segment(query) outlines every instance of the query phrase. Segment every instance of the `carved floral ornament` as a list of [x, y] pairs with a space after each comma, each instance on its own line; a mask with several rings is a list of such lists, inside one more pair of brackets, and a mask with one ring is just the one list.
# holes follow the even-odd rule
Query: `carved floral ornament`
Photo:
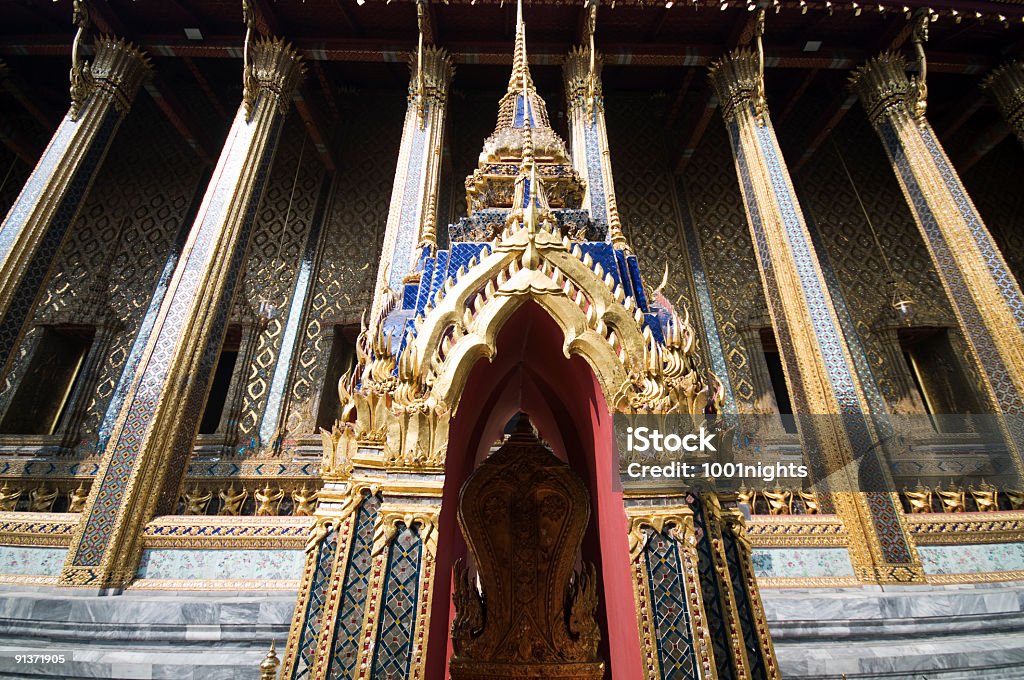
[[[664, 343], [658, 341], [647, 326], [642, 312], [610, 274], [557, 231], [557, 225], [547, 215], [536, 224], [514, 213], [503, 233], [453, 280], [449, 279], [402, 340], [383, 331], [383, 314], [364, 327], [357, 342], [358, 365], [338, 382], [342, 415], [330, 433], [322, 429], [324, 479], [347, 479], [354, 462], [392, 469], [442, 470], [445, 458], [449, 426], [470, 371], [479, 358], [494, 359], [497, 337], [502, 325], [522, 304], [533, 300], [551, 315], [564, 333], [563, 354], [582, 356], [592, 367], [611, 411], [690, 414], [699, 427], [707, 408], [718, 409], [722, 402], [722, 384], [715, 376], [710, 387], [694, 368], [694, 332], [688, 320], [674, 314], [666, 327]], [[396, 358], [395, 347], [403, 348]]]

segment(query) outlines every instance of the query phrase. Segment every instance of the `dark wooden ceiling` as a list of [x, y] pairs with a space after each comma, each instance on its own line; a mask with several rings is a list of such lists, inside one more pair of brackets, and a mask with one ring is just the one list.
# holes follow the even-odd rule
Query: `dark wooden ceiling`
[[[769, 100], [776, 122], [809, 158], [855, 102], [845, 86], [850, 70], [884, 49], [909, 50], [909, 22], [903, 7], [930, 6], [936, 13], [928, 43], [930, 116], [941, 135], [969, 129], [972, 135], [1007, 133], [979, 86], [982, 76], [1001, 62], [1024, 55], [1024, 1], [990, 2], [952, 0], [863, 2], [812, 0], [755, 0], [768, 5], [765, 45]], [[606, 94], [645, 92], [668, 98], [666, 125], [679, 140], [681, 164], [713, 116], [716, 106], [706, 79], [706, 66], [731, 48], [751, 42], [754, 16], [745, 0], [659, 0], [605, 0], [598, 11], [596, 43], [606, 62], [603, 78]], [[90, 0], [94, 30], [116, 34], [138, 44], [152, 56], [156, 75], [147, 90], [184, 136], [199, 146], [204, 161], [216, 156], [218, 133], [240, 98], [241, 47], [244, 34], [240, 0]], [[418, 36], [415, 3], [407, 0], [254, 0], [260, 32], [284, 36], [302, 51], [311, 65], [303, 90], [305, 112], [299, 109], [311, 132], [338, 120], [338, 96], [352, 89], [403, 90], [408, 82], [407, 54], [415, 48]], [[72, 37], [71, 0], [0, 0], [0, 56], [8, 65], [9, 77], [0, 96], [0, 123], [14, 120], [37, 147], [66, 109], [67, 71]], [[429, 3], [429, 39], [450, 51], [457, 66], [455, 90], [499, 93], [507, 81], [515, 23], [515, 3], [499, 0], [452, 0]], [[526, 1], [524, 10], [532, 72], [554, 108], [561, 88], [560, 62], [564, 54], [583, 39], [584, 2]], [[198, 29], [203, 39], [188, 39], [184, 29]], [[320, 136], [330, 138], [330, 129], [319, 129]]]

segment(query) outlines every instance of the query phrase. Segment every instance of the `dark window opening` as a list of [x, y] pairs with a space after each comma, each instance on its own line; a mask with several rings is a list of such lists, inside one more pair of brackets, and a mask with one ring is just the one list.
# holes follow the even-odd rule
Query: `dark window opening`
[[761, 330], [761, 340], [763, 352], [776, 402], [784, 429], [788, 433], [797, 433], [796, 421], [793, 411], [791, 400], [779, 351], [774, 333], [770, 327]]
[[903, 354], [915, 386], [919, 392], [926, 411], [931, 417], [937, 431], [960, 431], [964, 425], [962, 415], [980, 411], [974, 390], [963, 371], [960, 361], [952, 346], [947, 328], [916, 327], [899, 329], [898, 336]]
[[335, 326], [325, 377], [325, 381], [321, 394], [317, 412], [317, 427], [331, 430], [336, 420], [340, 417], [341, 405], [337, 387], [339, 379], [354, 367], [356, 359], [356, 345], [359, 329], [357, 325]]
[[94, 328], [81, 326], [45, 327], [27, 368], [19, 383], [10, 405], [0, 424], [0, 432], [11, 434], [47, 435], [56, 433], [62, 418], [71, 407], [71, 397], [77, 384], [82, 378], [82, 368], [95, 334]]
[[239, 351], [241, 332], [240, 327], [230, 326], [215, 367], [212, 384], [209, 391], [200, 423], [198, 434], [215, 434], [218, 430], [229, 394]]

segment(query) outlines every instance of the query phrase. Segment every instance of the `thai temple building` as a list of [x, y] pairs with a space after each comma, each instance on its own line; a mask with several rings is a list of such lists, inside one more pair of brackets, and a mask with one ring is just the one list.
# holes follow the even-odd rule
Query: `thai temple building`
[[[1024, 142], [1024, 5], [1016, 0], [517, 0], [160, 0], [17, 0], [0, 7], [0, 677], [315, 680], [567, 680], [1024, 679]], [[636, 444], [657, 429], [665, 446]]]

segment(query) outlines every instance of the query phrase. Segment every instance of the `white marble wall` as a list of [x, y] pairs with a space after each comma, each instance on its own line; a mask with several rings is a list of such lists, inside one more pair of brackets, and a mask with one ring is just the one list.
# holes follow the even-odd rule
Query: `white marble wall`
[[67, 549], [62, 547], [55, 548], [45, 547], [0, 546], [0, 575], [12, 575], [55, 576], [59, 575], [65, 560]]
[[146, 579], [235, 580], [263, 580], [296, 581], [301, 578], [304, 562], [303, 550], [251, 549], [221, 549], [205, 550], [160, 548], [144, 550], [137, 578]]

